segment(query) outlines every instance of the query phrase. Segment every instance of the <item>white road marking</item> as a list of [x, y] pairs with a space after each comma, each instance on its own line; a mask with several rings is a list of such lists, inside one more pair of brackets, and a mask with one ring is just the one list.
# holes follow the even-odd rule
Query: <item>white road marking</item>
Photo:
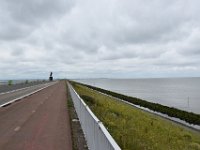
[[20, 130], [20, 126], [18, 126], [13, 130], [16, 132]]
[[35, 110], [33, 110], [32, 113], [35, 113]]
[[46, 86], [32, 92], [22, 96], [18, 98], [14, 99], [10, 101], [0, 105], [0, 107], [2, 107], [9, 104], [21, 99], [36, 93], [48, 87], [57, 83], [58, 82], [53, 82], [55, 83], [50, 83], [46, 84]]

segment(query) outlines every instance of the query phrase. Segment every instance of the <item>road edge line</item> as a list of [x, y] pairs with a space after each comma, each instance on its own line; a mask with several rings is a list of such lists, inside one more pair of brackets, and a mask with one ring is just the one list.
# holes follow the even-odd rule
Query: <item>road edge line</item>
[[14, 99], [1, 105], [0, 104], [0, 108], [10, 104], [24, 98], [34, 94], [44, 89], [57, 83], [56, 81], [54, 84], [50, 84], [37, 90], [22, 96]]

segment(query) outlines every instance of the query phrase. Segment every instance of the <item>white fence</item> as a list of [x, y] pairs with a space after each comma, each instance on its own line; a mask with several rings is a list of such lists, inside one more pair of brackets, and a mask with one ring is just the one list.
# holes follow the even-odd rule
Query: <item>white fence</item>
[[93, 113], [85, 103], [76, 92], [70, 84], [68, 84], [68, 85], [72, 99], [74, 103], [75, 109], [77, 113], [81, 126], [85, 135], [86, 140], [89, 148], [91, 150], [121, 150], [121, 148], [120, 148], [101, 122], [99, 120]]

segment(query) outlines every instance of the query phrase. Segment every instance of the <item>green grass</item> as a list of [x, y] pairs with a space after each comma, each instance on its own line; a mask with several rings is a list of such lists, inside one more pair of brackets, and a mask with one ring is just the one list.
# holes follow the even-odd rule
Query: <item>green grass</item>
[[[196, 125], [200, 125], [200, 115], [198, 114], [192, 113], [194, 112], [189, 112], [182, 110], [177, 109], [177, 108], [165, 106], [157, 103], [153, 103], [145, 100], [134, 97], [132, 97], [121, 94], [111, 91], [107, 90], [92, 86], [84, 84], [77, 83], [79, 84], [90, 88], [95, 90], [112, 96], [117, 98], [122, 99], [135, 105], [141, 106], [149, 109], [153, 111], [160, 112], [160, 113], [168, 115], [168, 116], [178, 118], [182, 120], [187, 122], [188, 123]], [[76, 82], [71, 82], [72, 84], [76, 84]]]
[[13, 81], [11, 80], [10, 81], [9, 79], [8, 84], [10, 87], [13, 83]]
[[110, 133], [119, 145], [123, 150], [200, 150], [200, 133], [189, 130], [174, 123], [160, 117], [141, 110], [112, 98], [99, 93], [84, 86], [76, 84], [73, 84], [74, 88], [80, 95], [84, 100], [97, 117], [101, 120]]

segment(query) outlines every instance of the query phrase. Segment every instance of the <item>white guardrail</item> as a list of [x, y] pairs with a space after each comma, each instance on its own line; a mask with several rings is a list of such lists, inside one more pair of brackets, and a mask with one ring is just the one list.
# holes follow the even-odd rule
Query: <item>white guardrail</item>
[[120, 148], [112, 137], [102, 123], [93, 113], [86, 104], [80, 97], [69, 83], [68, 84], [68, 85], [72, 100], [73, 100], [74, 106], [76, 111], [82, 128], [86, 138], [87, 144], [90, 150], [121, 150], [121, 148]]

